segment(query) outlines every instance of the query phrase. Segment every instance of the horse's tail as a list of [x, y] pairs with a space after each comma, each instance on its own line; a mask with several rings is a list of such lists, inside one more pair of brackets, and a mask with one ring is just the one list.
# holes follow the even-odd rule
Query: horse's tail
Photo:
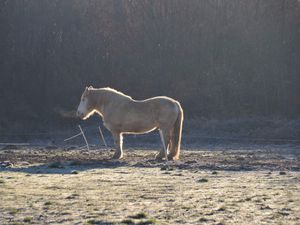
[[182, 130], [184, 115], [183, 110], [179, 102], [177, 102], [178, 110], [178, 116], [176, 122], [175, 120], [174, 128], [173, 132], [174, 132], [172, 136], [173, 142], [173, 152], [171, 152], [172, 156], [174, 160], [178, 160], [179, 159], [181, 140], [182, 134]]

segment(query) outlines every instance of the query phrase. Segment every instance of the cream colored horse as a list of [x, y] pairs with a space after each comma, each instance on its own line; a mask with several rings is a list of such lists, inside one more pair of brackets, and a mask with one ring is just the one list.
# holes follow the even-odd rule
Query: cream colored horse
[[159, 129], [164, 147], [155, 158], [163, 159], [169, 151], [168, 159], [179, 160], [181, 139], [183, 120], [183, 111], [179, 102], [166, 96], [161, 96], [139, 101], [133, 99], [129, 96], [110, 88], [100, 88], [86, 87], [82, 95], [80, 103], [77, 112], [77, 116], [84, 120], [91, 116], [92, 114], [97, 113], [103, 118], [104, 126], [112, 133], [116, 147], [116, 150], [113, 158], [119, 159], [123, 157], [122, 142], [123, 134], [138, 134], [147, 133], [157, 129]]

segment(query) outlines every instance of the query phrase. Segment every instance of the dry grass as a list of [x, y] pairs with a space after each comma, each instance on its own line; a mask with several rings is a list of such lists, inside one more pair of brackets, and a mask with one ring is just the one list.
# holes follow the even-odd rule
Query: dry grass
[[[167, 171], [155, 166], [143, 167], [129, 165], [111, 166], [93, 166], [82, 163], [70, 164], [62, 163], [58, 166], [40, 165], [32, 164], [11, 169], [1, 169], [0, 174], [0, 216], [0, 224], [155, 224], [299, 224], [300, 218], [300, 173], [295, 171], [288, 171], [280, 176], [280, 171], [269, 172], [265, 170], [255, 171], [226, 171], [220, 170], [216, 173], [208, 169], [183, 169], [170, 167]], [[72, 174], [71, 171], [80, 171]]]

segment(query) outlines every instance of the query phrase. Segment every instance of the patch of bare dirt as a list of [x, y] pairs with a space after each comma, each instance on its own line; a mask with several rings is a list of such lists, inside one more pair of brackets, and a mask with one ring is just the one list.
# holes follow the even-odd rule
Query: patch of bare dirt
[[[180, 169], [191, 169], [228, 170], [240, 171], [263, 170], [279, 170], [300, 171], [300, 154], [286, 154], [283, 152], [274, 152], [266, 150], [236, 150], [232, 151], [228, 150], [224, 151], [209, 151], [205, 150], [193, 151], [189, 151], [183, 150], [179, 161], [167, 163], [171, 166]], [[72, 161], [87, 165], [94, 164], [105, 167], [122, 165], [140, 167], [163, 167], [166, 162], [154, 160], [156, 151], [150, 150], [142, 150], [126, 149], [125, 152], [124, 158], [120, 160], [111, 160], [113, 150], [90, 150], [64, 149], [60, 148], [54, 149], [32, 149], [18, 149], [0, 150], [0, 162], [9, 162], [15, 165], [26, 162], [30, 164], [37, 163], [46, 163]]]

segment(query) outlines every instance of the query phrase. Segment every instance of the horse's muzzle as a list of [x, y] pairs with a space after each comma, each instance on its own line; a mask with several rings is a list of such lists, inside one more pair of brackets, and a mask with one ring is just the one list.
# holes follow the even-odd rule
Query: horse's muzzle
[[81, 119], [83, 119], [84, 116], [83, 113], [77, 111], [76, 116]]

